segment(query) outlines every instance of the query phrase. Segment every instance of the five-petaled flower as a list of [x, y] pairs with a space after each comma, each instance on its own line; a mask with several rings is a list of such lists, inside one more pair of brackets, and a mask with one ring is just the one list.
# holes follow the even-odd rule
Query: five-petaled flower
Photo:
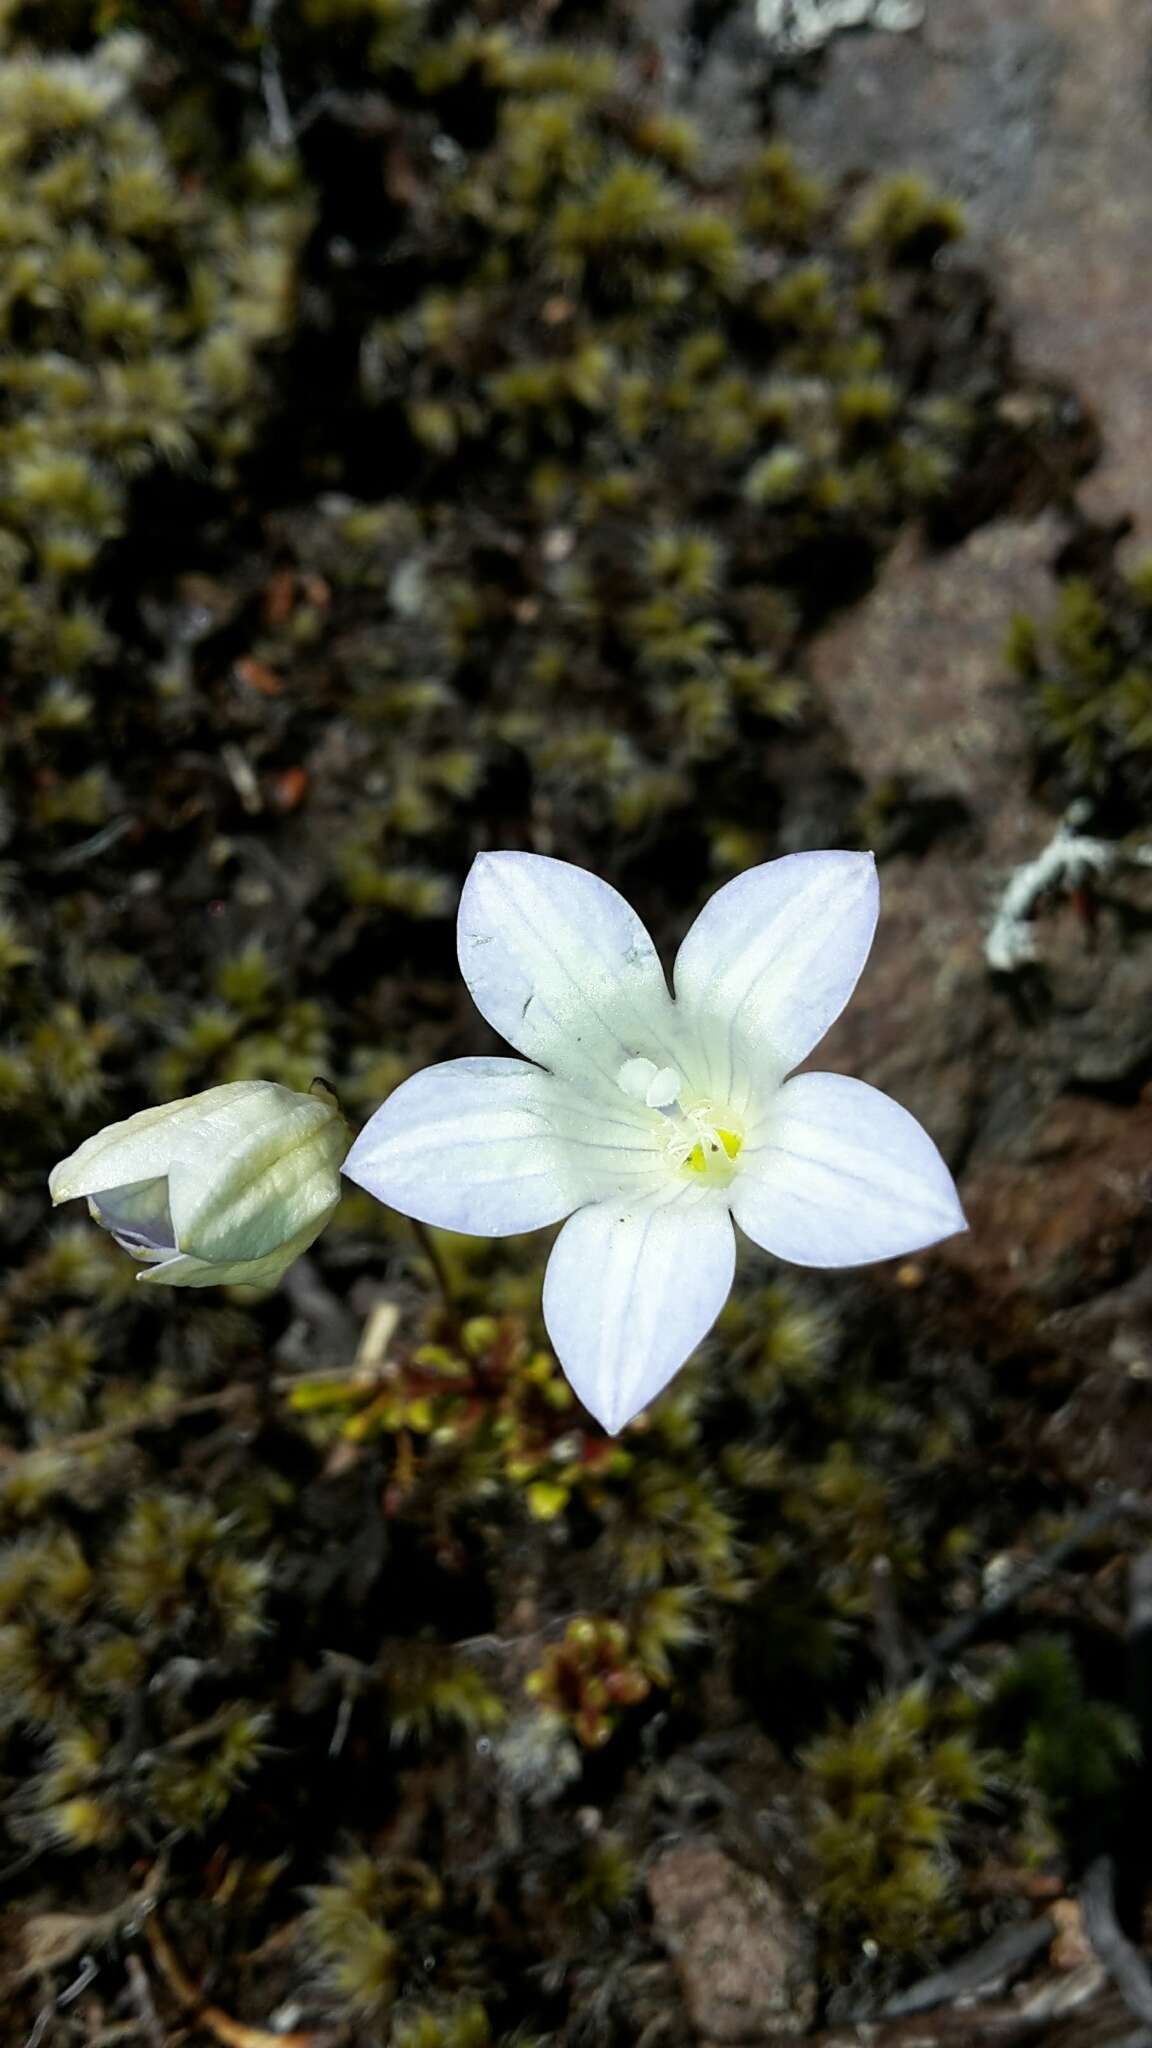
[[136, 1114], [95, 1134], [52, 1170], [48, 1184], [54, 1203], [86, 1196], [91, 1214], [142, 1266], [138, 1279], [160, 1285], [191, 1287], [241, 1283], [271, 1286], [321, 1232], [341, 1199], [340, 1166], [348, 1146], [348, 1130], [330, 1091], [301, 1094], [273, 1082], [228, 1083]]
[[869, 1085], [834, 1073], [789, 1074], [808, 1056], [849, 999], [871, 946], [879, 902], [874, 863], [869, 855], [831, 851], [791, 854], [740, 874], [711, 897], [684, 939], [675, 962], [673, 998], [649, 933], [623, 898], [599, 877], [562, 861], [514, 851], [480, 855], [467, 878], [459, 908], [458, 945], [462, 974], [483, 1017], [526, 1058], [470, 1057], [436, 1065], [403, 1082], [369, 1121], [344, 1163], [350, 1177], [387, 1204], [426, 1223], [484, 1237], [522, 1232], [567, 1218], [547, 1261], [543, 1317], [560, 1362], [583, 1402], [611, 1433], [620, 1429], [659, 1392], [711, 1327], [730, 1290], [735, 1264], [734, 1219], [755, 1243], [787, 1262], [818, 1267], [852, 1266], [914, 1251], [966, 1227], [951, 1176], [931, 1140], [907, 1111]]

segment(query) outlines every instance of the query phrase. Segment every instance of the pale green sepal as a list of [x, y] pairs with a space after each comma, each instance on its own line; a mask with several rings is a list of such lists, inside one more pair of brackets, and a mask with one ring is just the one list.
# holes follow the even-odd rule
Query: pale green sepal
[[244, 1263], [265, 1258], [299, 1233], [325, 1221], [339, 1194], [339, 1170], [351, 1142], [347, 1127], [330, 1096], [302, 1096], [272, 1083], [258, 1083], [261, 1095], [225, 1107], [211, 1118], [212, 1158], [209, 1172], [202, 1153], [194, 1157], [181, 1146], [169, 1169], [169, 1201], [177, 1244], [181, 1251], [206, 1262]]
[[49, 1184], [55, 1202], [84, 1195], [94, 1216], [144, 1267], [138, 1278], [157, 1285], [273, 1284], [319, 1233], [341, 1200], [340, 1170], [351, 1136], [330, 1093], [301, 1094], [271, 1082], [252, 1081], [225, 1085], [136, 1115], [97, 1134], [53, 1170]]
[[181, 1253], [164, 1261], [142, 1266], [136, 1277], [141, 1284], [184, 1288], [224, 1285], [248, 1285], [267, 1288], [276, 1284], [291, 1264], [314, 1242], [338, 1204], [340, 1197], [338, 1191], [320, 1216], [275, 1251], [254, 1260], [213, 1263]]
[[73, 1153], [56, 1165], [48, 1178], [53, 1204], [167, 1176], [181, 1133], [201, 1122], [213, 1107], [228, 1105], [248, 1093], [254, 1083], [240, 1082], [224, 1085], [156, 1107], [146, 1109], [110, 1125], [83, 1142]]

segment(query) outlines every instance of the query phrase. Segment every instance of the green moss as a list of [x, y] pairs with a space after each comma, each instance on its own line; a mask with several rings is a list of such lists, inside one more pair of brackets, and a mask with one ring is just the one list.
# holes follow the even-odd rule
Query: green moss
[[305, 1939], [314, 1957], [323, 1983], [343, 2011], [353, 2015], [377, 2016], [393, 2002], [397, 1986], [399, 1947], [380, 1919], [388, 1893], [379, 1868], [367, 1856], [355, 1855], [336, 1864], [331, 1883], [313, 1888], [305, 1924]]
[[148, 1773], [147, 1798], [159, 1816], [171, 1829], [201, 1833], [218, 1820], [239, 1788], [256, 1771], [265, 1752], [268, 1716], [242, 1702], [235, 1702], [213, 1722], [197, 1742], [186, 1741], [180, 1752], [159, 1756]]
[[489, 2048], [494, 2039], [486, 2012], [478, 2003], [470, 2001], [447, 2013], [430, 2010], [410, 2010], [397, 2018], [392, 2030], [393, 2048]]
[[879, 182], [859, 204], [852, 226], [853, 238], [860, 247], [896, 262], [924, 261], [964, 234], [964, 212], [958, 203], [914, 173], [903, 173]]
[[504, 1719], [504, 1707], [497, 1693], [473, 1664], [446, 1654], [438, 1646], [408, 1645], [388, 1658], [384, 1678], [387, 1701], [387, 1717], [392, 1741], [400, 1743], [412, 1737], [426, 1744], [451, 1733], [476, 1735], [498, 1728]]
[[[594, 866], [637, 895], [669, 947], [713, 881], [815, 835], [853, 844], [858, 797], [807, 675], [807, 642], [925, 503], [960, 508], [974, 450], [986, 479], [1005, 376], [995, 344], [970, 335], [964, 282], [932, 261], [955, 217], [923, 190], [875, 189], [846, 204], [775, 143], [715, 166], [710, 140], [655, 97], [629, 54], [378, 0], [175, 12], [159, 53], [137, 0], [16, 8], [0, 68], [0, 614], [5, 674], [0, 815], [0, 1706], [12, 1834], [38, 1856], [37, 1890], [128, 1895], [159, 1860], [164, 1927], [204, 1993], [253, 2026], [296, 2001], [300, 2024], [427, 2048], [645, 2034], [651, 1952], [636, 1881], [714, 1726], [775, 1738], [788, 1855], [825, 1870], [827, 1992], [855, 1973], [864, 1930], [842, 1901], [859, 1866], [877, 1876], [880, 1923], [900, 1956], [955, 1926], [973, 1821], [964, 1782], [967, 1729], [949, 1706], [909, 1733], [872, 1814], [818, 1746], [835, 1705], [868, 1751], [896, 1740], [870, 1718], [880, 1572], [915, 1643], [973, 1594], [1000, 1512], [971, 1486], [979, 1427], [1011, 1440], [1001, 1407], [954, 1331], [917, 1349], [893, 1312], [872, 1329], [868, 1278], [810, 1295], [751, 1264], [702, 1359], [619, 1441], [604, 1439], [557, 1368], [538, 1315], [541, 1244], [436, 1237], [437, 1268], [402, 1221], [357, 1192], [283, 1289], [249, 1307], [208, 1293], [158, 1297], [95, 1229], [48, 1219], [47, 1167], [94, 1128], [152, 1101], [255, 1075], [303, 1088], [323, 1073], [358, 1116], [424, 1063], [483, 1049], [461, 1005], [451, 923], [461, 877], [479, 846], [525, 844]], [[1109, 624], [1126, 714], [1136, 718], [1145, 652]], [[100, 1980], [111, 2026], [132, 2015], [118, 1949]], [[300, 151], [268, 140], [281, 87]]]
[[259, 1633], [264, 1625], [263, 1602], [268, 1569], [254, 1560], [239, 1559], [227, 1546], [228, 1521], [211, 1509], [176, 1494], [146, 1496], [134, 1505], [113, 1546], [109, 1562], [109, 1596], [114, 1609], [145, 1630], [191, 1627], [192, 1622], [224, 1636], [241, 1638]]
[[99, 1355], [99, 1342], [72, 1313], [55, 1328], [22, 1345], [12, 1348], [0, 1360], [0, 1371], [7, 1396], [44, 1425], [59, 1428], [75, 1421], [83, 1412], [94, 1365]]
[[955, 1877], [949, 1851], [963, 1813], [986, 1798], [990, 1771], [966, 1732], [950, 1732], [948, 1714], [919, 1687], [882, 1699], [852, 1726], [813, 1745], [803, 1759], [818, 1810], [810, 1842], [815, 1864], [814, 1888], [824, 1939], [834, 1953], [845, 1954], [863, 1938], [874, 1940], [885, 1954], [924, 1954], [959, 1931]]
[[1054, 767], [1067, 793], [1086, 793], [1118, 810], [1122, 819], [1144, 799], [1152, 753], [1152, 636], [1138, 570], [1133, 577], [1070, 578], [1061, 585], [1053, 617], [1042, 622], [1023, 615], [1014, 620], [1005, 650], [1006, 661], [1024, 687], [1045, 765]]
[[998, 1668], [983, 1720], [987, 1738], [1018, 1757], [1025, 1782], [1040, 1795], [1049, 1816], [1059, 1822], [1096, 1812], [1129, 1778], [1140, 1749], [1138, 1733], [1129, 1715], [1110, 1702], [1089, 1697], [1069, 1643], [1058, 1636], [1037, 1635], [1025, 1639]]
[[[9, 351], [0, 380], [0, 532], [11, 563], [20, 548], [22, 572], [10, 585], [0, 615], [18, 671], [34, 679], [40, 666], [77, 674], [110, 655], [110, 642], [75, 600], [106, 544], [124, 529], [129, 481], [160, 464], [217, 463], [225, 476], [251, 433], [255, 343], [279, 330], [283, 315], [282, 285], [304, 221], [298, 204], [252, 205], [214, 213], [180, 187], [158, 131], [136, 95], [148, 53], [136, 38], [110, 38], [85, 58], [0, 55], [0, 159], [17, 200], [0, 209], [0, 240], [5, 246], [5, 281], [0, 297], [0, 333]], [[221, 382], [224, 351], [231, 351], [231, 367]]]
[[742, 172], [741, 219], [748, 233], [788, 244], [803, 244], [810, 236], [830, 201], [823, 185], [801, 166], [791, 148], [777, 141], [755, 155]]

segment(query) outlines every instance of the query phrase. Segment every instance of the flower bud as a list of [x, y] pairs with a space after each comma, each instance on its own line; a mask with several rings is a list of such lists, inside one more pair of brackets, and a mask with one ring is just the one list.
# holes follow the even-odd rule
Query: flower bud
[[333, 1097], [324, 1091], [303, 1095], [271, 1082], [251, 1081], [219, 1086], [109, 1125], [54, 1168], [48, 1182], [54, 1203], [84, 1196], [93, 1217], [144, 1267], [137, 1278], [155, 1284], [197, 1287], [218, 1284], [272, 1285], [320, 1233], [340, 1200], [340, 1167], [350, 1144], [349, 1133]]

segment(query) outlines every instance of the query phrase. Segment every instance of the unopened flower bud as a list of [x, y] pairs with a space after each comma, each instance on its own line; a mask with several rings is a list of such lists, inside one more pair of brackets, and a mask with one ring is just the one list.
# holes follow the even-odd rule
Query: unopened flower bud
[[138, 1279], [161, 1285], [273, 1284], [319, 1234], [340, 1200], [340, 1168], [351, 1139], [335, 1100], [326, 1090], [304, 1095], [268, 1081], [231, 1083], [139, 1113], [98, 1132], [52, 1170], [48, 1184], [54, 1203], [86, 1196], [91, 1214], [142, 1266]]

